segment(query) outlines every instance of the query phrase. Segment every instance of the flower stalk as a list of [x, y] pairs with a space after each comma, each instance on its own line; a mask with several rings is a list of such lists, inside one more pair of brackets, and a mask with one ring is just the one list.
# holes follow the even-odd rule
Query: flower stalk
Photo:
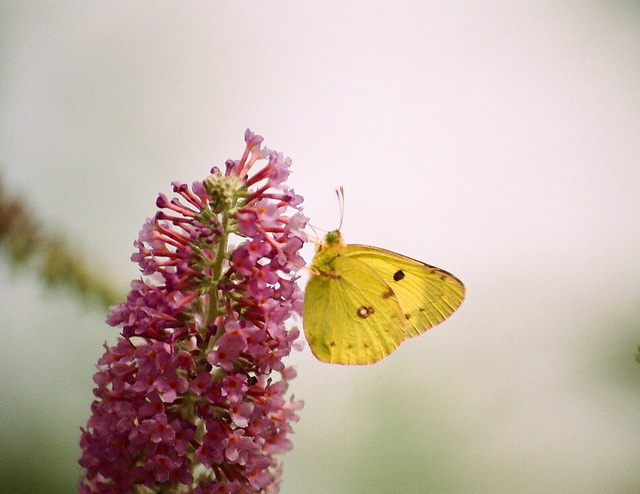
[[79, 254], [79, 245], [71, 245], [59, 234], [54, 234], [46, 229], [23, 204], [22, 200], [10, 193], [0, 180], [0, 249], [6, 253], [12, 265], [26, 267], [38, 273], [40, 278], [50, 287], [64, 287], [85, 300], [94, 302], [105, 308], [121, 299], [123, 295], [107, 280], [103, 274]]

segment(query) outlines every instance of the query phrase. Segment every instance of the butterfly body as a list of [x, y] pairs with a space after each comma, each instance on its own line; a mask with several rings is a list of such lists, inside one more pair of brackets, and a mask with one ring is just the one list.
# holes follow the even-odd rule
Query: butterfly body
[[306, 287], [304, 309], [304, 331], [314, 355], [321, 361], [344, 364], [371, 364], [390, 354], [405, 340], [418, 335], [449, 317], [459, 306], [464, 298], [464, 285], [454, 276], [440, 269], [396, 253], [375, 247], [355, 244], [344, 245], [338, 230], [327, 233], [324, 244], [318, 246], [311, 268], [313, 274]]

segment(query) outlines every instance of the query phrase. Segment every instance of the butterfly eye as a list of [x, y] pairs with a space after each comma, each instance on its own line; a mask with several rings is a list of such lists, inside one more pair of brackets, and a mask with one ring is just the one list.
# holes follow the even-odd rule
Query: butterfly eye
[[399, 270], [395, 272], [393, 276], [394, 281], [398, 281], [402, 280], [405, 276], [405, 273], [401, 270]]
[[365, 319], [375, 312], [373, 307], [369, 307], [361, 306], [357, 309], [357, 314], [359, 318]]

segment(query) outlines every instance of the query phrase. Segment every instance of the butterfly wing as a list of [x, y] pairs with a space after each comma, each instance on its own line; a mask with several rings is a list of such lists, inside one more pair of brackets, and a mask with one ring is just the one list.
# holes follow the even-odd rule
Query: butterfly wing
[[305, 335], [312, 351], [319, 360], [332, 363], [349, 364], [371, 364], [391, 353], [405, 338], [405, 319], [397, 299], [383, 278], [371, 267], [357, 259], [339, 256], [331, 262], [332, 271], [312, 276], [305, 289], [304, 316], [303, 320]]
[[448, 318], [461, 304], [465, 295], [465, 288], [462, 282], [446, 271], [399, 254], [375, 247], [353, 244], [344, 247], [341, 253], [342, 257], [360, 261], [368, 266], [381, 276], [396, 296], [406, 320], [406, 339], [419, 335]]

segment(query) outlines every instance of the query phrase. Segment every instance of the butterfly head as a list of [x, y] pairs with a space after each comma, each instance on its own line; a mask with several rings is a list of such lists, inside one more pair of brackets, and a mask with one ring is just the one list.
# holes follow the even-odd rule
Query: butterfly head
[[343, 246], [342, 236], [339, 230], [334, 230], [327, 233], [325, 237], [325, 247]]
[[312, 262], [311, 271], [315, 274], [325, 274], [333, 272], [332, 264], [344, 245], [342, 241], [342, 237], [339, 230], [334, 230], [327, 233], [325, 236], [324, 242], [317, 245], [316, 252]]

